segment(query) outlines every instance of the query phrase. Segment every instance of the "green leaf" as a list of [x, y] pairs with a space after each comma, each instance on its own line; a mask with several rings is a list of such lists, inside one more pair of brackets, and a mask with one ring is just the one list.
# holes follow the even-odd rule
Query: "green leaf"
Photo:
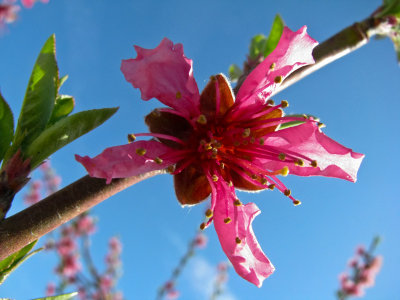
[[77, 293], [79, 292], [75, 292], [71, 293], [65, 294], [54, 296], [40, 298], [36, 298], [32, 300], [67, 300], [72, 299], [79, 294]]
[[2, 96], [0, 91], [0, 161], [3, 159], [4, 155], [9, 147], [14, 135], [14, 124], [13, 115], [11, 110], [8, 104]]
[[25, 154], [31, 158], [31, 165], [32, 169], [53, 153], [84, 134], [99, 126], [114, 114], [119, 108], [105, 108], [103, 109], [97, 109], [81, 112], [65, 117], [42, 132], [29, 146], [26, 150]]
[[8, 257], [0, 261], [0, 284], [2, 284], [5, 280], [20, 264], [33, 255], [37, 253], [43, 249], [43, 248], [38, 249], [29, 253], [28, 255], [28, 252], [32, 250], [32, 249], [35, 245], [37, 241], [38, 240], [36, 240]]
[[263, 54], [263, 50], [265, 47], [266, 42], [267, 44], [267, 38], [262, 34], [258, 34], [253, 37], [250, 44], [249, 55], [250, 58], [254, 60], [255, 59], [259, 58], [259, 56]]
[[59, 95], [56, 99], [52, 114], [48, 123], [47, 126], [48, 127], [63, 118], [67, 116], [71, 113], [74, 108], [75, 104], [75, 101], [73, 97], [68, 95]]
[[[21, 148], [23, 149], [36, 139], [45, 128], [52, 113], [59, 84], [58, 69], [55, 54], [55, 37], [53, 34], [45, 43], [36, 61], [30, 78], [19, 118], [14, 138], [14, 143], [21, 140], [20, 136], [23, 136]], [[21, 145], [13, 145], [16, 150]]]
[[270, 33], [264, 47], [263, 52], [263, 56], [266, 57], [275, 49], [281, 37], [284, 27], [284, 22], [282, 18], [281, 18], [279, 14], [277, 14], [274, 19]]
[[59, 79], [59, 84], [58, 88], [59, 88], [65, 83], [69, 76], [67, 75], [64, 76]]
[[375, 16], [380, 17], [393, 16], [400, 17], [400, 0], [384, 0], [383, 3], [381, 11]]
[[233, 82], [237, 81], [239, 78], [243, 73], [243, 72], [240, 68], [240, 67], [235, 64], [230, 65], [230, 66], [228, 71], [230, 80]]

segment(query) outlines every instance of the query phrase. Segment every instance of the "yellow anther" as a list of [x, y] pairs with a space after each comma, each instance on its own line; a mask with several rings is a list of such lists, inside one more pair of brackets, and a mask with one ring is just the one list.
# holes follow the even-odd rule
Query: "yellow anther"
[[279, 160], [284, 161], [286, 159], [286, 155], [284, 153], [280, 153], [278, 157], [279, 157]]
[[294, 200], [293, 203], [296, 207], [297, 206], [301, 204], [301, 201], [297, 200]]
[[234, 202], [234, 205], [237, 206], [241, 206], [242, 204], [240, 200], [238, 199], [237, 198]]
[[261, 178], [261, 184], [266, 185], [268, 184], [268, 182], [266, 178]]
[[304, 119], [308, 119], [308, 116], [305, 114], [302, 115]]
[[274, 189], [276, 185], [275, 184], [271, 184], [267, 187], [269, 188], [267, 189], [274, 190]]
[[270, 66], [270, 70], [274, 70], [276, 66], [276, 63], [272, 63]]
[[245, 137], [249, 137], [250, 135], [250, 131], [251, 133], [250, 128], [245, 128], [243, 131], [242, 136]]
[[133, 134], [128, 134], [127, 139], [128, 137], [128, 143], [130, 143], [136, 140], [136, 136]]
[[300, 167], [304, 166], [304, 161], [301, 159], [297, 159], [294, 164], [297, 166], [301, 166]]
[[254, 181], [255, 180], [259, 177], [255, 174], [252, 174], [251, 177]]
[[235, 240], [237, 244], [240, 244], [242, 242], [240, 238], [238, 237], [237, 236]]
[[231, 181], [229, 181], [228, 185], [229, 187], [233, 187], [233, 182]]
[[224, 169], [225, 167], [225, 165], [222, 161], [220, 164], [221, 169]]
[[171, 165], [167, 167], [166, 171], [169, 173], [173, 173], [175, 170], [175, 166], [173, 165]]
[[224, 223], [227, 224], [228, 224], [232, 221], [231, 218], [228, 217], [224, 219]]
[[282, 82], [283, 78], [282, 76], [277, 76], [274, 78], [274, 82], [278, 84]]
[[264, 138], [260, 138], [259, 140], [259, 144], [262, 145], [263, 145], [265, 141]]
[[323, 128], [327, 126], [323, 123], [319, 122], [318, 125], [319, 128]]
[[157, 157], [153, 160], [158, 164], [162, 164], [163, 162], [163, 160], [161, 158]]
[[142, 156], [146, 154], [146, 149], [142, 148], [137, 148], [136, 150], [136, 154]]
[[287, 176], [289, 173], [289, 168], [287, 166], [283, 167], [280, 171], [281, 171], [281, 175], [283, 176]]
[[205, 223], [201, 223], [199, 227], [201, 229], [199, 230], [204, 230], [206, 226], [206, 224]]
[[267, 105], [275, 105], [275, 103], [273, 99], [268, 99], [270, 100], [267, 100], [266, 104], [267, 102]]
[[207, 120], [205, 115], [202, 114], [198, 117], [197, 122], [198, 123], [203, 125], [207, 124]]
[[290, 196], [291, 194], [291, 190], [290, 189], [286, 189], [284, 192], [285, 197], [286, 196]]
[[216, 81], [216, 77], [214, 76], [210, 76], [210, 80], [214, 82]]
[[207, 209], [207, 211], [205, 213], [206, 217], [208, 218], [212, 217], [213, 213], [211, 209]]
[[218, 149], [214, 148], [212, 148], [212, 153], [213, 155], [217, 155], [218, 153]]
[[317, 166], [318, 168], [318, 164], [316, 160], [312, 160], [314, 161], [310, 161], [312, 162], [310, 163], [312, 167], [316, 168]]
[[176, 94], [176, 99], [181, 99], [182, 97], [182, 93], [178, 91]]
[[282, 100], [281, 102], [281, 106], [282, 108], [286, 108], [290, 105], [289, 104], [287, 100]]
[[217, 182], [219, 178], [218, 177], [218, 176], [214, 174], [213, 176], [212, 174], [212, 180], [215, 182]]
[[208, 151], [213, 149], [213, 148], [210, 144], [206, 144], [205, 146], [204, 144], [204, 149]]

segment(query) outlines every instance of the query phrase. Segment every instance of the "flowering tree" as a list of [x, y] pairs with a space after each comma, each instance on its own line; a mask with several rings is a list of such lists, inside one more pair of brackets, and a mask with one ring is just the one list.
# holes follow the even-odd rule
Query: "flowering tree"
[[[354, 181], [364, 155], [342, 145], [325, 135], [321, 129], [323, 125], [316, 117], [309, 115], [285, 115], [283, 111], [289, 104], [284, 99], [277, 105], [270, 97], [330, 62], [362, 46], [374, 35], [387, 35], [398, 45], [398, 20], [400, 12], [398, 1], [388, 0], [373, 14], [365, 20], [347, 28], [320, 44], [308, 35], [305, 26], [293, 32], [277, 16], [269, 37], [257, 36], [252, 40], [248, 57], [242, 68], [233, 65], [230, 69], [231, 80], [237, 80], [236, 88], [232, 88], [230, 80], [222, 74], [213, 75], [201, 94], [193, 75], [193, 62], [183, 53], [183, 46], [165, 38], [155, 49], [147, 49], [136, 46], [137, 58], [122, 61], [121, 70], [127, 81], [140, 90], [142, 100], [157, 99], [166, 106], [152, 111], [145, 119], [151, 133], [128, 134], [128, 145], [108, 147], [96, 157], [75, 155], [90, 174], [55, 193], [50, 187], [46, 199], [10, 217], [6, 217], [15, 196], [29, 181], [29, 174], [46, 160], [51, 154], [104, 122], [116, 112], [116, 107], [72, 113], [75, 103], [73, 96], [60, 94], [59, 89], [68, 77], [60, 77], [55, 56], [55, 39], [52, 35], [42, 48], [33, 70], [17, 124], [14, 131], [13, 114], [5, 99], [0, 95], [2, 133], [0, 156], [3, 162], [0, 177], [0, 246], [0, 257], [3, 261], [2, 276], [6, 277], [26, 256], [37, 239], [125, 188], [150, 177], [168, 172], [174, 176], [174, 185], [177, 198], [181, 206], [194, 205], [210, 198], [205, 221], [200, 226], [201, 231], [213, 224], [224, 252], [238, 275], [259, 287], [275, 268], [264, 253], [253, 232], [252, 221], [261, 212], [255, 203], [243, 204], [236, 195], [235, 189], [254, 191], [277, 189], [297, 206], [301, 203], [279, 178], [287, 175], [332, 177]], [[57, 250], [61, 263], [58, 271], [64, 282], [79, 271], [72, 236], [86, 238], [92, 229], [88, 214], [78, 218], [72, 227], [65, 227], [59, 240], [50, 247]], [[0, 5], [0, 23], [9, 23], [15, 20], [17, 9], [12, 1]], [[103, 294], [107, 294], [112, 280], [106, 275], [96, 277]], [[37, 203], [39, 183], [33, 182], [26, 202]], [[348, 277], [342, 280], [343, 297], [358, 294], [350, 291]], [[161, 290], [173, 295], [175, 291], [171, 280]], [[31, 7], [35, 1], [22, 1], [24, 7]], [[378, 269], [370, 267], [373, 261], [366, 261], [364, 269]], [[353, 277], [352, 281], [355, 286], [363, 280]], [[150, 140], [136, 140], [142, 137], [150, 137]]]

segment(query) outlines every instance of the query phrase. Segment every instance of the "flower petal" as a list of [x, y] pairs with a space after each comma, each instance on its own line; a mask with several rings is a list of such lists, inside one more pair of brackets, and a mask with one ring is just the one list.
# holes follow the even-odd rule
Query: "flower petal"
[[292, 32], [288, 27], [284, 28], [281, 38], [277, 46], [273, 52], [249, 74], [240, 89], [237, 96], [236, 101], [245, 106], [261, 101], [264, 102], [271, 94], [274, 89], [291, 73], [297, 69], [305, 65], [315, 63], [312, 54], [313, 49], [318, 43], [306, 33], [306, 26], [304, 26], [296, 32]]
[[154, 97], [166, 105], [173, 108], [189, 117], [198, 115], [199, 107], [199, 93], [198, 88], [193, 76], [192, 61], [184, 56], [182, 44], [175, 44], [165, 37], [156, 49], [146, 49], [136, 46], [137, 56], [135, 59], [122, 60], [121, 69], [127, 81], [131, 83], [134, 87], [141, 89], [142, 100], [148, 100]]
[[129, 144], [107, 148], [100, 154], [93, 158], [87, 156], [83, 157], [75, 155], [76, 160], [81, 163], [92, 177], [103, 178], [107, 179], [107, 183], [110, 183], [113, 178], [124, 178], [141, 174], [150, 171], [163, 169], [172, 164], [177, 163], [172, 158], [162, 160], [156, 159], [167, 153], [175, 151], [174, 150], [156, 141], [138, 141]]
[[203, 172], [198, 170], [194, 165], [191, 165], [178, 174], [174, 175], [174, 182], [175, 190], [177, 198], [181, 205], [192, 205], [197, 204], [205, 199], [209, 196], [211, 192], [211, 188], [207, 179]]
[[355, 182], [357, 176], [357, 172], [364, 156], [363, 154], [354, 152], [350, 149], [343, 146], [322, 133], [315, 122], [308, 122], [301, 125], [274, 132], [265, 137], [265, 146], [271, 145], [286, 150], [293, 151], [317, 161], [318, 167], [305, 166], [301, 167], [279, 161], [261, 160], [264, 167], [268, 169], [275, 170], [281, 169], [285, 166], [289, 167], [290, 174], [302, 176], [312, 176], [314, 175], [340, 178]]
[[[261, 287], [263, 280], [272, 274], [275, 269], [263, 252], [254, 234], [252, 227], [252, 221], [260, 212], [257, 206], [253, 203], [237, 206], [233, 204], [236, 198], [233, 188], [229, 187], [227, 182], [221, 179], [213, 184], [213, 193], [212, 197], [215, 198], [215, 206], [213, 216], [214, 225], [223, 250], [232, 264], [235, 270], [240, 276], [259, 287]], [[224, 221], [228, 217], [232, 220], [228, 224]]]
[[[216, 115], [217, 105], [219, 106], [219, 116], [224, 115], [227, 111], [234, 103], [234, 98], [232, 90], [226, 77], [222, 74], [215, 75], [217, 76], [212, 76], [210, 80], [202, 92], [200, 98], [200, 107], [201, 113], [205, 115], [207, 119], [214, 119]], [[217, 95], [217, 86], [218, 90], [219, 95]]]
[[[168, 135], [176, 137], [184, 141], [188, 141], [193, 134], [193, 128], [188, 121], [184, 118], [178, 115], [156, 109], [149, 114], [145, 117], [145, 122], [148, 126], [151, 133], [159, 133]], [[159, 138], [159, 140], [166, 145], [173, 148], [181, 148], [181, 145], [173, 141]]]

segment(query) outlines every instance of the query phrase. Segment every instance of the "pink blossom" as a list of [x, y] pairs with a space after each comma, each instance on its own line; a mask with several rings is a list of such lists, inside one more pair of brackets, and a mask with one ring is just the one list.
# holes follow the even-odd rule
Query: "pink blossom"
[[54, 296], [55, 294], [56, 287], [54, 283], [52, 282], [48, 283], [48, 284], [46, 288], [46, 296]]
[[111, 251], [119, 254], [120, 253], [122, 252], [122, 244], [119, 238], [115, 237], [111, 237], [109, 241], [109, 246]]
[[201, 233], [197, 234], [194, 240], [194, 245], [198, 248], [205, 248], [207, 244], [208, 240], [207, 236]]
[[[285, 28], [278, 46], [247, 78], [241, 87], [235, 99], [227, 79], [221, 74], [213, 76], [200, 95], [193, 76], [192, 61], [184, 56], [182, 44], [174, 44], [166, 38], [154, 49], [146, 49], [136, 46], [137, 58], [123, 61], [121, 67], [127, 81], [140, 90], [144, 101], [154, 97], [169, 107], [157, 109], [148, 115], [145, 120], [151, 133], [141, 133], [134, 136], [153, 136], [155, 140], [133, 142], [129, 144], [105, 149], [101, 154], [93, 158], [76, 155], [76, 159], [83, 164], [91, 176], [107, 179], [108, 184], [114, 178], [122, 178], [168, 167], [172, 171], [177, 198], [182, 205], [198, 204], [211, 194], [211, 205], [208, 222], [200, 227], [205, 228], [213, 221], [223, 250], [240, 276], [260, 287], [262, 283], [275, 269], [262, 250], [252, 230], [252, 221], [261, 212], [254, 203], [242, 204], [236, 196], [235, 187], [250, 191], [276, 188], [289, 198], [295, 205], [300, 204], [277, 176], [290, 173], [302, 176], [315, 175], [333, 177], [354, 181], [363, 156], [339, 144], [323, 134], [315, 120], [304, 118], [284, 117], [282, 109], [287, 106], [286, 100], [277, 106], [267, 99], [271, 94], [289, 74], [302, 66], [313, 63], [312, 50], [317, 44], [306, 32], [306, 26], [296, 32]], [[280, 124], [300, 120], [304, 124], [278, 131]]]
[[29, 190], [27, 194], [25, 195], [24, 196], [24, 201], [26, 205], [32, 205], [40, 201], [41, 197], [40, 189], [41, 185], [41, 182], [37, 180], [34, 180], [29, 186]]
[[[21, 0], [22, 4], [25, 8], [32, 8], [36, 1], [37, 3], [37, 0]], [[47, 3], [50, 1], [48, 0], [41, 0], [42, 3]]]
[[4, 26], [5, 24], [14, 22], [17, 18], [17, 14], [20, 9], [19, 5], [12, 4], [16, 1], [9, 0], [7, 1], [3, 1], [0, 5], [0, 28]]
[[81, 270], [81, 265], [79, 261], [78, 260], [76, 255], [70, 254], [71, 255], [63, 256], [63, 260], [62, 264], [57, 270], [59, 273], [67, 277], [72, 278]]
[[62, 256], [65, 256], [70, 254], [75, 251], [76, 247], [76, 244], [74, 240], [69, 236], [65, 236], [61, 238], [61, 239], [57, 244], [57, 249], [58, 253]]
[[106, 275], [100, 278], [100, 285], [99, 285], [102, 292], [103, 293], [105, 294], [109, 292], [113, 286], [113, 280], [110, 276]]
[[179, 291], [175, 290], [172, 290], [168, 291], [166, 295], [166, 299], [170, 300], [174, 300], [179, 298], [180, 294]]
[[76, 222], [76, 233], [77, 235], [81, 235], [88, 234], [86, 235], [93, 234], [96, 230], [96, 226], [95, 228], [93, 217], [87, 214], [84, 215], [79, 217]]

